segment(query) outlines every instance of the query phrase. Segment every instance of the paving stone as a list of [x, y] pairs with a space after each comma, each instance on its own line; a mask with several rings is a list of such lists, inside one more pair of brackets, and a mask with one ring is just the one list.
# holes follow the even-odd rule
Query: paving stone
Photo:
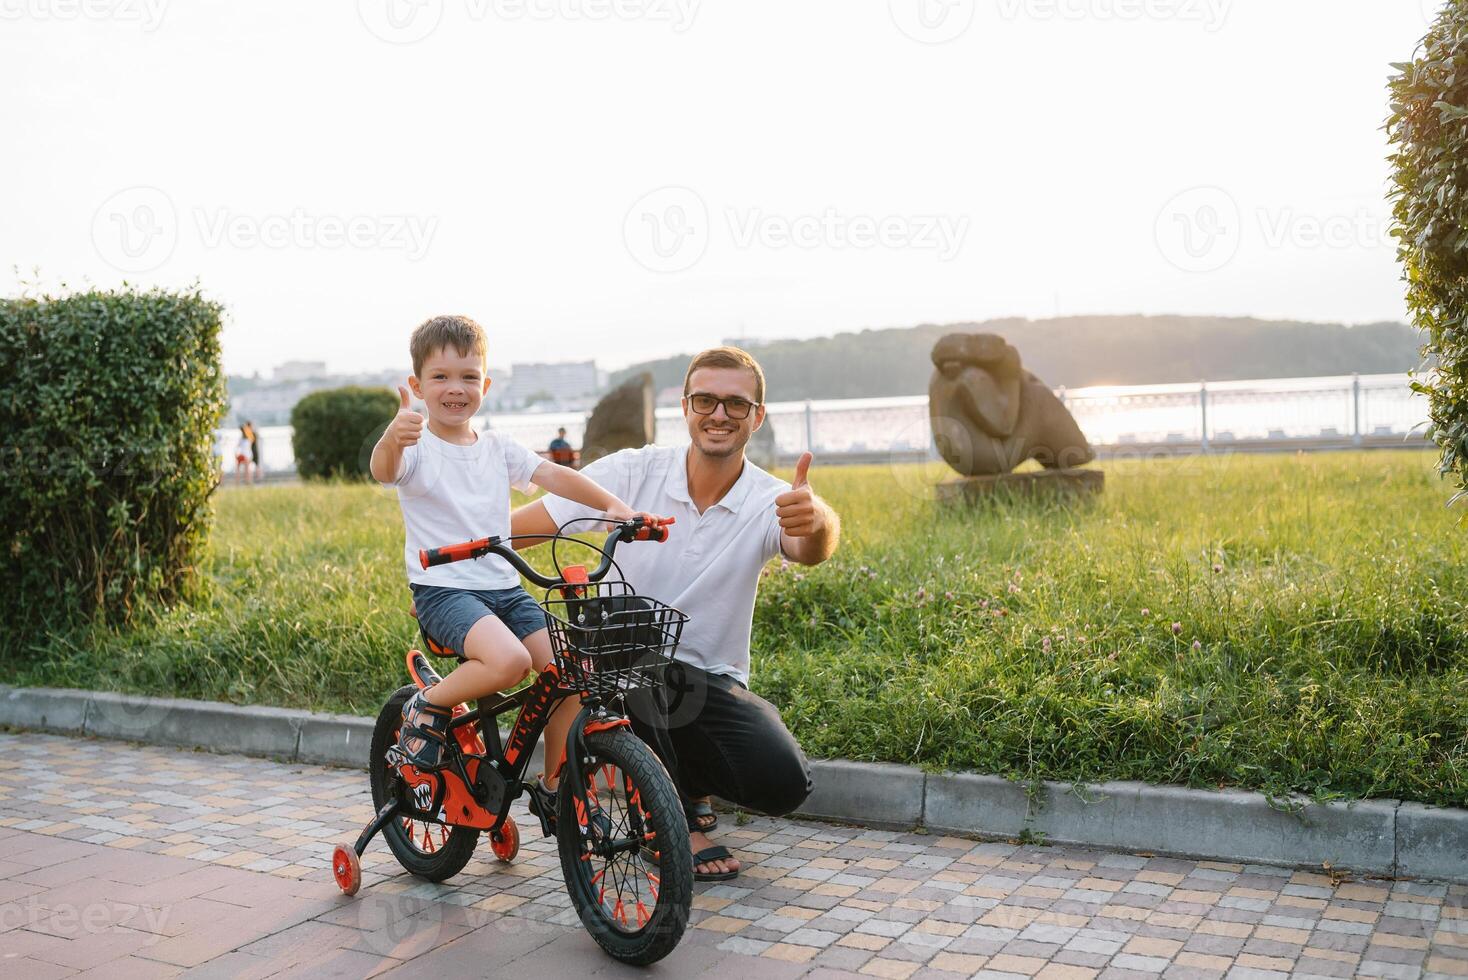
[[[354, 771], [31, 734], [17, 752], [16, 735], [0, 733], [19, 769], [0, 773], [0, 946], [28, 980], [41, 980], [59, 970], [86, 969], [116, 977], [172, 975], [186, 968], [203, 976], [414, 974], [455, 975], [484, 970], [525, 978], [611, 972], [609, 962], [580, 927], [564, 889], [554, 842], [541, 839], [521, 801], [514, 812], [524, 835], [520, 859], [506, 867], [482, 854], [450, 882], [438, 886], [408, 877], [379, 841], [364, 855], [365, 888], [354, 900], [340, 898], [326, 871], [331, 843], [355, 836], [372, 812], [365, 778]], [[665, 965], [670, 975], [788, 977], [890, 976], [904, 980], [962, 976], [1110, 977], [1319, 975], [1398, 976], [1468, 971], [1468, 887], [1425, 881], [1361, 880], [1338, 885], [1314, 871], [1121, 854], [1085, 848], [1022, 846], [756, 817], [714, 835], [738, 851], [746, 869], [737, 881], [697, 886], [694, 924]], [[168, 909], [170, 917], [76, 940], [46, 933], [66, 928], [52, 905]]]

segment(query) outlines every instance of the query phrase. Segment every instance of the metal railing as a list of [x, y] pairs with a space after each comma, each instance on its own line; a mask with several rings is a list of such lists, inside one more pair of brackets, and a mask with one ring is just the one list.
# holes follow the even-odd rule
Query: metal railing
[[[1255, 451], [1426, 446], [1427, 399], [1410, 391], [1408, 374], [1393, 374], [1132, 386], [1106, 386], [1055, 390], [1101, 455], [1177, 452]], [[767, 425], [772, 426], [777, 458], [790, 461], [809, 449], [827, 462], [861, 462], [934, 458], [926, 395], [883, 398], [773, 402], [767, 405]], [[544, 448], [563, 426], [573, 446], [583, 444], [587, 412], [495, 414], [486, 423], [531, 448]], [[270, 427], [260, 430], [266, 471], [293, 470], [289, 427]], [[656, 410], [656, 442], [661, 445], [686, 445], [688, 436], [680, 408], [667, 406]], [[227, 448], [226, 471], [232, 469], [233, 431], [221, 433], [221, 444]]]

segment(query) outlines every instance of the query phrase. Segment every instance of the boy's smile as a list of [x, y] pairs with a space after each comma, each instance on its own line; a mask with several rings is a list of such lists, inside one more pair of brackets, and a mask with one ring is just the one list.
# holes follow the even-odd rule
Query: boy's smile
[[409, 378], [415, 393], [424, 401], [429, 419], [429, 427], [436, 435], [461, 437], [471, 431], [468, 424], [481, 407], [483, 396], [490, 386], [481, 357], [471, 352], [460, 355], [453, 347], [445, 347], [431, 354], [424, 360], [421, 377]]

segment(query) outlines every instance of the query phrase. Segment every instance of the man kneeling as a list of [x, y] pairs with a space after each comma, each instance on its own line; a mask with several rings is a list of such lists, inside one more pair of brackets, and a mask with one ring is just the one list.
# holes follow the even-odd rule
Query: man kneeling
[[[745, 444], [764, 421], [765, 378], [755, 359], [737, 348], [720, 347], [696, 355], [686, 373], [682, 406], [691, 441], [688, 447], [623, 450], [588, 465], [584, 473], [634, 509], [677, 518], [666, 545], [618, 553], [618, 563], [632, 589], [673, 605], [689, 616], [675, 659], [666, 672], [667, 727], [660, 726], [648, 709], [632, 711], [636, 731], [660, 753], [680, 791], [688, 815], [696, 878], [721, 881], [735, 876], [740, 865], [727, 848], [713, 844], [706, 834], [718, 822], [706, 799], [713, 795], [774, 816], [794, 811], [812, 789], [808, 760], [772, 705], [748, 690], [750, 638], [756, 593], [762, 567], [777, 554], [806, 565], [820, 564], [834, 553], [839, 539], [839, 517], [808, 485], [809, 452], [798, 461], [793, 485], [772, 476], [744, 457]], [[592, 509], [552, 495], [518, 509], [512, 516], [513, 535], [550, 533], [574, 518], [597, 516]]]

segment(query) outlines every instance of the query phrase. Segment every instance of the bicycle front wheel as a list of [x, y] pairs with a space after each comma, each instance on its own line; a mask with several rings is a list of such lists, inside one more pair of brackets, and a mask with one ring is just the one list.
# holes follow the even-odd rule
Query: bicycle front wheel
[[567, 889], [584, 926], [603, 949], [614, 958], [633, 965], [649, 965], [670, 953], [680, 941], [690, 914], [693, 878], [686, 819], [672, 779], [649, 747], [624, 727], [585, 736], [588, 758], [583, 760], [585, 806], [580, 806], [568, 774], [561, 782], [558, 803], [558, 846]]

